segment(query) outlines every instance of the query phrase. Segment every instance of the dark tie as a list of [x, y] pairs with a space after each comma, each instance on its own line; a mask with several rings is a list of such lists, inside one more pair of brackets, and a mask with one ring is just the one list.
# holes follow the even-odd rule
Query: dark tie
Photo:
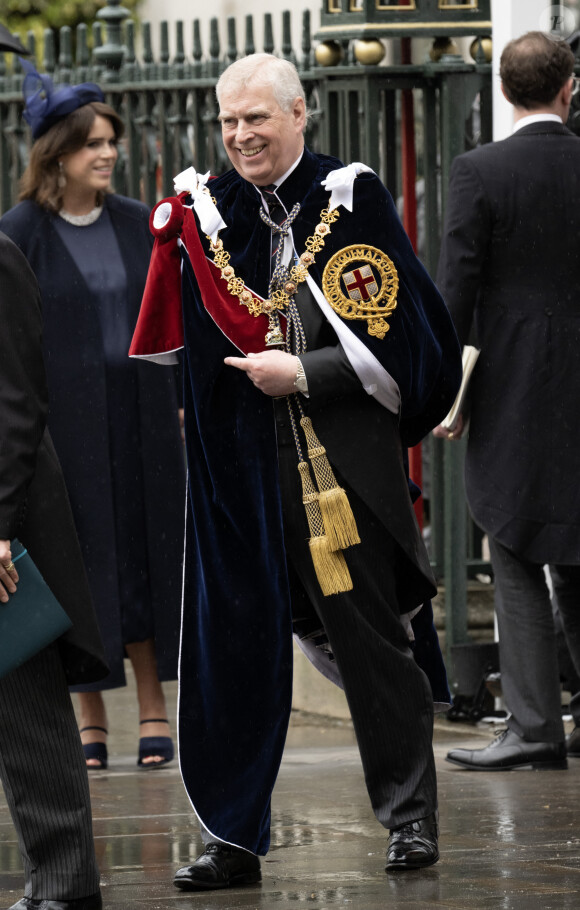
[[[276, 225], [283, 225], [287, 216], [284, 208], [275, 194], [276, 184], [272, 184], [261, 188], [262, 193], [267, 204], [270, 218]], [[271, 263], [270, 274], [274, 271], [276, 259], [276, 255], [280, 246], [284, 242], [281, 233], [273, 230], [271, 244]]]

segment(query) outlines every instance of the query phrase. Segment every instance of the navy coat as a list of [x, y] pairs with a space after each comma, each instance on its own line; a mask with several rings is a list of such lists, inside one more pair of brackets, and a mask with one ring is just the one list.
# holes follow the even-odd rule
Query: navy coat
[[[30, 201], [21, 202], [0, 220], [0, 226], [22, 250], [36, 274], [41, 289], [44, 324], [44, 349], [50, 399], [48, 423], [63, 469], [104, 638], [106, 654], [112, 673], [100, 688], [124, 685], [122, 632], [118, 596], [113, 497], [107, 429], [107, 395], [102, 337], [97, 313], [90, 303], [90, 292], [53, 223], [56, 216]], [[178, 653], [184, 501], [184, 462], [177, 418], [177, 398], [174, 372], [161, 370], [151, 363], [131, 362], [138, 378], [139, 420], [149, 573], [154, 619], [159, 678], [175, 679]], [[147, 207], [134, 200], [110, 194], [104, 199], [119, 245], [128, 280], [128, 306], [131, 322], [135, 324], [146, 278], [151, 246]]]
[[[186, 789], [203, 823], [214, 835], [263, 854], [269, 846], [269, 802], [283, 748], [291, 702], [292, 644], [291, 602], [284, 543], [273, 402], [240, 372], [224, 365], [223, 358], [239, 351], [217, 319], [245, 324], [253, 319], [230, 294], [217, 301], [213, 315], [206, 309], [219, 295], [205, 280], [203, 264], [210, 250], [202, 231], [197, 243], [199, 254], [193, 261], [197, 233], [184, 225], [183, 280], [181, 290], [185, 344], [184, 391], [188, 463], [190, 470], [180, 687], [180, 761]], [[375, 175], [363, 174], [355, 180], [353, 213], [343, 210], [311, 272], [317, 279], [329, 255], [351, 243], [377, 245], [394, 259], [400, 278], [399, 304], [385, 340], [371, 339], [366, 325], [350, 324], [349, 328], [397, 380], [403, 400], [401, 427], [407, 443], [415, 442], [446, 414], [459, 386], [461, 365], [456, 336], [441, 297], [413, 253], [389, 195]], [[312, 299], [298, 301], [305, 331], [314, 347], [303, 356], [311, 394], [305, 409], [312, 413], [315, 429], [340, 475], [367, 502], [396, 542], [398, 595], [403, 608], [416, 608], [436, 590], [412, 510], [402, 452], [398, 418], [363, 391], [360, 380], [350, 389], [352, 371], [345, 370], [346, 385], [329, 398], [317, 387], [327, 348], [321, 346], [325, 323]], [[260, 201], [256, 189], [233, 171], [211, 181], [209, 189], [227, 225], [220, 234], [236, 273], [253, 292], [266, 296], [269, 276], [270, 229], [259, 218]], [[320, 181], [341, 162], [305, 151], [300, 164], [278, 190], [288, 209], [299, 199], [302, 208], [292, 230], [299, 251], [311, 235], [330, 196]], [[157, 245], [150, 276], [152, 310], [167, 312], [167, 288], [181, 278], [179, 262], [167, 249], [172, 241], [170, 229]], [[165, 340], [167, 325], [160, 325], [159, 338]], [[148, 357], [151, 351], [138, 348], [133, 353]]]

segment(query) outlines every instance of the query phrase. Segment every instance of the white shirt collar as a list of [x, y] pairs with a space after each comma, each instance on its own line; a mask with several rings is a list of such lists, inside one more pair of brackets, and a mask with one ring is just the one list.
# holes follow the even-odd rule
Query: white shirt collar
[[556, 122], [562, 124], [563, 122], [560, 116], [555, 114], [543, 113], [533, 114], [521, 118], [513, 125], [512, 134], [524, 127], [533, 124], [543, 122]]
[[290, 175], [296, 168], [300, 162], [303, 156], [304, 152], [304, 147], [299, 156], [296, 160], [291, 166], [274, 184], [277, 190], [282, 184]]
[[[287, 171], [274, 183], [276, 191], [282, 184], [298, 166], [303, 156], [304, 152], [304, 147], [300, 155]], [[254, 186], [262, 198], [263, 201], [265, 201], [262, 195], [260, 186]]]

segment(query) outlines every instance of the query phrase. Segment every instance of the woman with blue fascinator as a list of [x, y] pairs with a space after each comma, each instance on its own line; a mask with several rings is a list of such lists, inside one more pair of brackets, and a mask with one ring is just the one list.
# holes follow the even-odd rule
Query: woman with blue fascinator
[[152, 242], [148, 226], [149, 210], [142, 203], [113, 193], [110, 186], [124, 125], [95, 83], [56, 86], [24, 60], [25, 117], [31, 128], [33, 141], [29, 164], [21, 180], [20, 202], [0, 219], [0, 228], [21, 248], [38, 279], [42, 297], [45, 353], [50, 400], [49, 427], [64, 473], [111, 673], [101, 683], [79, 686], [81, 738], [89, 770], [107, 768], [107, 717], [102, 691], [125, 685], [124, 656], [130, 659], [136, 680], [140, 729], [138, 763], [145, 768], [159, 768], [174, 757], [161, 681], [177, 676], [184, 499], [184, 468], [175, 377], [150, 364], [128, 359], [128, 351], [145, 283]]

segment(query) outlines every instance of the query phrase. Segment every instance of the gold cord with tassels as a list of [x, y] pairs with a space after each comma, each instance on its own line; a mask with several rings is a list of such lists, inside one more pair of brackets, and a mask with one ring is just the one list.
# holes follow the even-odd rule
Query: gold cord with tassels
[[330, 546], [333, 551], [341, 550], [361, 542], [352, 510], [344, 489], [338, 485], [333, 471], [326, 454], [326, 449], [322, 446], [315, 433], [310, 418], [303, 415], [300, 422], [305, 434], [308, 448], [308, 456], [312, 464], [319, 492], [319, 503], [325, 530]]
[[302, 484], [303, 500], [310, 533], [309, 548], [317, 578], [324, 596], [341, 593], [352, 589], [353, 583], [342, 551], [332, 547], [325, 531], [325, 525], [320, 507], [319, 493], [311, 477], [309, 465], [303, 458], [295, 420], [290, 398], [288, 397], [289, 412], [299, 458], [298, 469]]

